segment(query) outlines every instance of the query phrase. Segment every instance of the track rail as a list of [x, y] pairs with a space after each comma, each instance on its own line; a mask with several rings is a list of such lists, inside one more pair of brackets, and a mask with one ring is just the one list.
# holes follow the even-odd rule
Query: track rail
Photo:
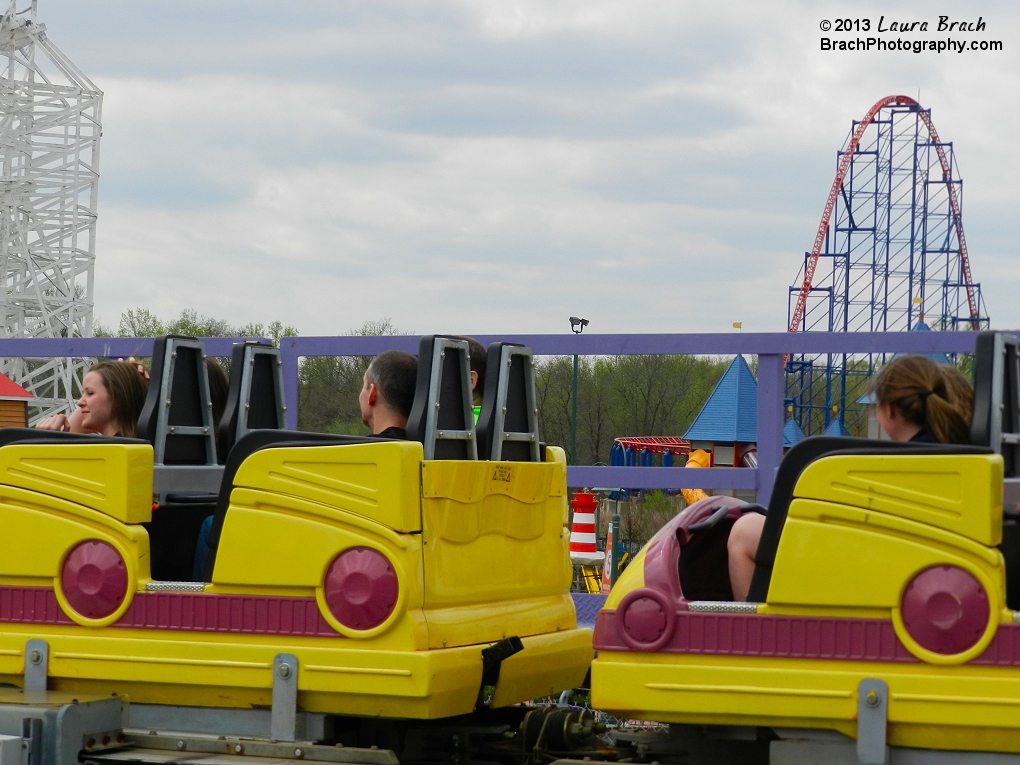
[[804, 316], [807, 298], [812, 288], [815, 271], [830, 223], [835, 204], [843, 184], [844, 178], [865, 131], [881, 110], [891, 105], [911, 106], [916, 108], [918, 114], [928, 131], [940, 162], [949, 194], [951, 212], [957, 232], [966, 285], [972, 329], [978, 330], [978, 305], [972, 285], [971, 272], [962, 221], [960, 203], [955, 187], [950, 181], [951, 167], [928, 112], [922, 109], [917, 101], [905, 95], [895, 95], [882, 98], [870, 108], [853, 132], [849, 143], [842, 156], [820, 220], [815, 239], [804, 270], [804, 277], [798, 296], [797, 303], [788, 328], [788, 332], [797, 332]]

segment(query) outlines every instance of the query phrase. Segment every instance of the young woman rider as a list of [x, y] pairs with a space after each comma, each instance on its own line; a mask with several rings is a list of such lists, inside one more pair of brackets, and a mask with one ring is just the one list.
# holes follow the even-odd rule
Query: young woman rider
[[70, 418], [64, 415], [51, 416], [39, 422], [36, 427], [41, 429], [80, 432], [90, 432], [104, 435], [132, 437], [136, 435], [137, 422], [147, 394], [147, 381], [138, 371], [134, 364], [120, 361], [98, 363], [92, 366], [84, 378], [77, 412]]

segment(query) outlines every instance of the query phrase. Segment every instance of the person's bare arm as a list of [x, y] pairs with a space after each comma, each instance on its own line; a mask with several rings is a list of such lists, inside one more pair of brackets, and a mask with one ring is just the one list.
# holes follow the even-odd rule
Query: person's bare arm
[[77, 433], [89, 433], [93, 432], [83, 427], [81, 410], [77, 408], [69, 415], [58, 414], [44, 419], [35, 425], [37, 429], [50, 430]]
[[67, 432], [71, 430], [68, 417], [62, 414], [58, 414], [43, 419], [36, 424], [35, 428], [44, 430], [59, 431]]
[[83, 417], [80, 408], [75, 408], [75, 409], [68, 418], [69, 430], [73, 433], [85, 433], [94, 432], [85, 428], [82, 424]]

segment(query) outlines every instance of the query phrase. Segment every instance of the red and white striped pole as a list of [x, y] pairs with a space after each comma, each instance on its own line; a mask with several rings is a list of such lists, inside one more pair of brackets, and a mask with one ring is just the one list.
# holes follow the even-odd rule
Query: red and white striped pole
[[601, 563], [604, 558], [604, 553], [597, 550], [596, 541], [595, 513], [598, 503], [596, 495], [586, 492], [575, 492], [570, 502], [573, 513], [570, 541], [570, 557], [573, 564], [580, 565], [593, 565]]

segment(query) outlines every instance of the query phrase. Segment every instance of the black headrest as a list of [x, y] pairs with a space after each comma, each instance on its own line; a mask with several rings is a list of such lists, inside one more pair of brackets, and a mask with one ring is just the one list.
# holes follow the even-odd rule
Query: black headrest
[[422, 337], [420, 341], [415, 396], [406, 429], [408, 438], [423, 443], [424, 459], [477, 459], [477, 451], [474, 426], [468, 343], [458, 337], [435, 335]]
[[218, 430], [218, 451], [220, 463], [225, 463], [227, 457], [237, 440], [251, 430], [283, 428], [283, 406], [282, 374], [279, 365], [279, 351], [271, 346], [253, 341], [233, 345], [231, 360], [231, 373], [226, 403]]
[[520, 344], [495, 342], [487, 348], [486, 380], [481, 411], [477, 424], [479, 460], [540, 461], [540, 455], [532, 357], [529, 349]]
[[0, 447], [14, 444], [31, 442], [32, 443], [59, 444], [63, 443], [118, 444], [146, 444], [147, 442], [141, 439], [115, 436], [104, 436], [86, 433], [73, 433], [38, 429], [33, 428], [5, 427], [0, 429]]
[[1020, 444], [1009, 435], [1020, 435], [1020, 357], [1017, 338], [1000, 332], [984, 331], [978, 334], [975, 347], [974, 372], [974, 408], [970, 434], [972, 444], [986, 446], [1003, 455], [1005, 477], [1020, 477]]
[[189, 464], [194, 465], [215, 464], [215, 442], [204, 347], [198, 339], [181, 336], [170, 335], [154, 339], [148, 394], [138, 422], [138, 436], [153, 444], [156, 464]]

